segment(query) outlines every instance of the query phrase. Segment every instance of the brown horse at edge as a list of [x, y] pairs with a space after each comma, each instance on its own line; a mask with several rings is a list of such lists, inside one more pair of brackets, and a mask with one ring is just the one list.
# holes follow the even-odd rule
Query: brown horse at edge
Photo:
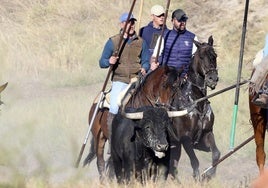
[[[250, 91], [251, 89], [249, 86], [249, 103], [250, 117], [254, 131], [254, 136], [256, 147], [256, 160], [259, 170], [260, 174], [262, 174], [264, 172], [264, 168], [266, 156], [264, 148], [265, 138], [265, 133], [268, 127], [268, 123], [267, 119], [268, 113], [268, 109], [263, 108], [254, 104], [252, 101], [255, 96], [258, 93], [253, 93], [252, 95]], [[266, 84], [268, 80], [268, 75], [266, 78]]]

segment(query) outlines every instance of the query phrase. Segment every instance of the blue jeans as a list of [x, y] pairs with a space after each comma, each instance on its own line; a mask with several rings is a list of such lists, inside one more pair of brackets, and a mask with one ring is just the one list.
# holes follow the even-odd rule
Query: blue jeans
[[266, 36], [265, 43], [263, 51], [263, 57], [267, 56], [268, 54], [268, 33]]
[[129, 85], [127, 84], [119, 81], [116, 81], [112, 82], [112, 88], [110, 94], [110, 107], [109, 112], [113, 114], [117, 114], [119, 109], [118, 102], [118, 97], [121, 91], [122, 91]]

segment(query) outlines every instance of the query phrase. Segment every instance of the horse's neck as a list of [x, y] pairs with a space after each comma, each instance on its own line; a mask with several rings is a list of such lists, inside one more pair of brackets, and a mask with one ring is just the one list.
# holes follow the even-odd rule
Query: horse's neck
[[187, 79], [189, 83], [192, 86], [190, 87], [195, 87], [199, 89], [197, 90], [200, 90], [203, 94], [205, 96], [207, 92], [206, 91], [207, 88], [206, 87], [204, 78], [200, 76], [197, 72], [193, 72], [195, 71], [190, 67], [188, 74], [188, 78]]
[[150, 100], [150, 96], [147, 95], [141, 90], [137, 92], [132, 95], [130, 99], [126, 105], [126, 107], [135, 108], [140, 108], [144, 106], [154, 106], [153, 101]]

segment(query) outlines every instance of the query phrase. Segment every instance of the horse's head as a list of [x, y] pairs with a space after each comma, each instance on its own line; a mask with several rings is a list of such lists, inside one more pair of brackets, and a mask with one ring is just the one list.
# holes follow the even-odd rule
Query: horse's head
[[214, 90], [216, 86], [218, 81], [217, 60], [216, 62], [217, 56], [217, 55], [213, 47], [213, 39], [211, 35], [208, 40], [208, 43], [201, 43], [197, 41], [194, 41], [194, 43], [197, 47], [197, 50], [194, 55], [192, 63], [192, 70], [196, 73], [194, 74], [202, 78], [205, 82], [204, 84]]

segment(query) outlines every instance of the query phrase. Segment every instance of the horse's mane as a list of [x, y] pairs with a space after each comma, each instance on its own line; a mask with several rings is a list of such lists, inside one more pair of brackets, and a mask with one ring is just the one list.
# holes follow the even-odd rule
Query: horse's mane
[[178, 87], [179, 79], [179, 74], [177, 70], [173, 68], [171, 68], [167, 66], [162, 66], [164, 67], [160, 67], [155, 70], [151, 72], [144, 78], [140, 84], [134, 85], [128, 89], [127, 93], [128, 93], [124, 98], [123, 100], [127, 99], [125, 97], [130, 94], [131, 96], [126, 104], [129, 104], [134, 102], [135, 101], [141, 104], [143, 100], [147, 99], [154, 100], [156, 101], [159, 93], [161, 91], [166, 91], [169, 89], [174, 89], [173, 91]]
[[164, 67], [160, 67], [153, 71], [149, 73], [148, 74], [138, 86], [135, 91], [135, 94], [140, 92], [144, 87], [153, 86], [162, 81], [164, 81], [161, 79], [165, 79], [163, 87], [171, 87], [178, 78], [178, 76], [180, 73], [174, 68], [166, 66], [162, 66]]

